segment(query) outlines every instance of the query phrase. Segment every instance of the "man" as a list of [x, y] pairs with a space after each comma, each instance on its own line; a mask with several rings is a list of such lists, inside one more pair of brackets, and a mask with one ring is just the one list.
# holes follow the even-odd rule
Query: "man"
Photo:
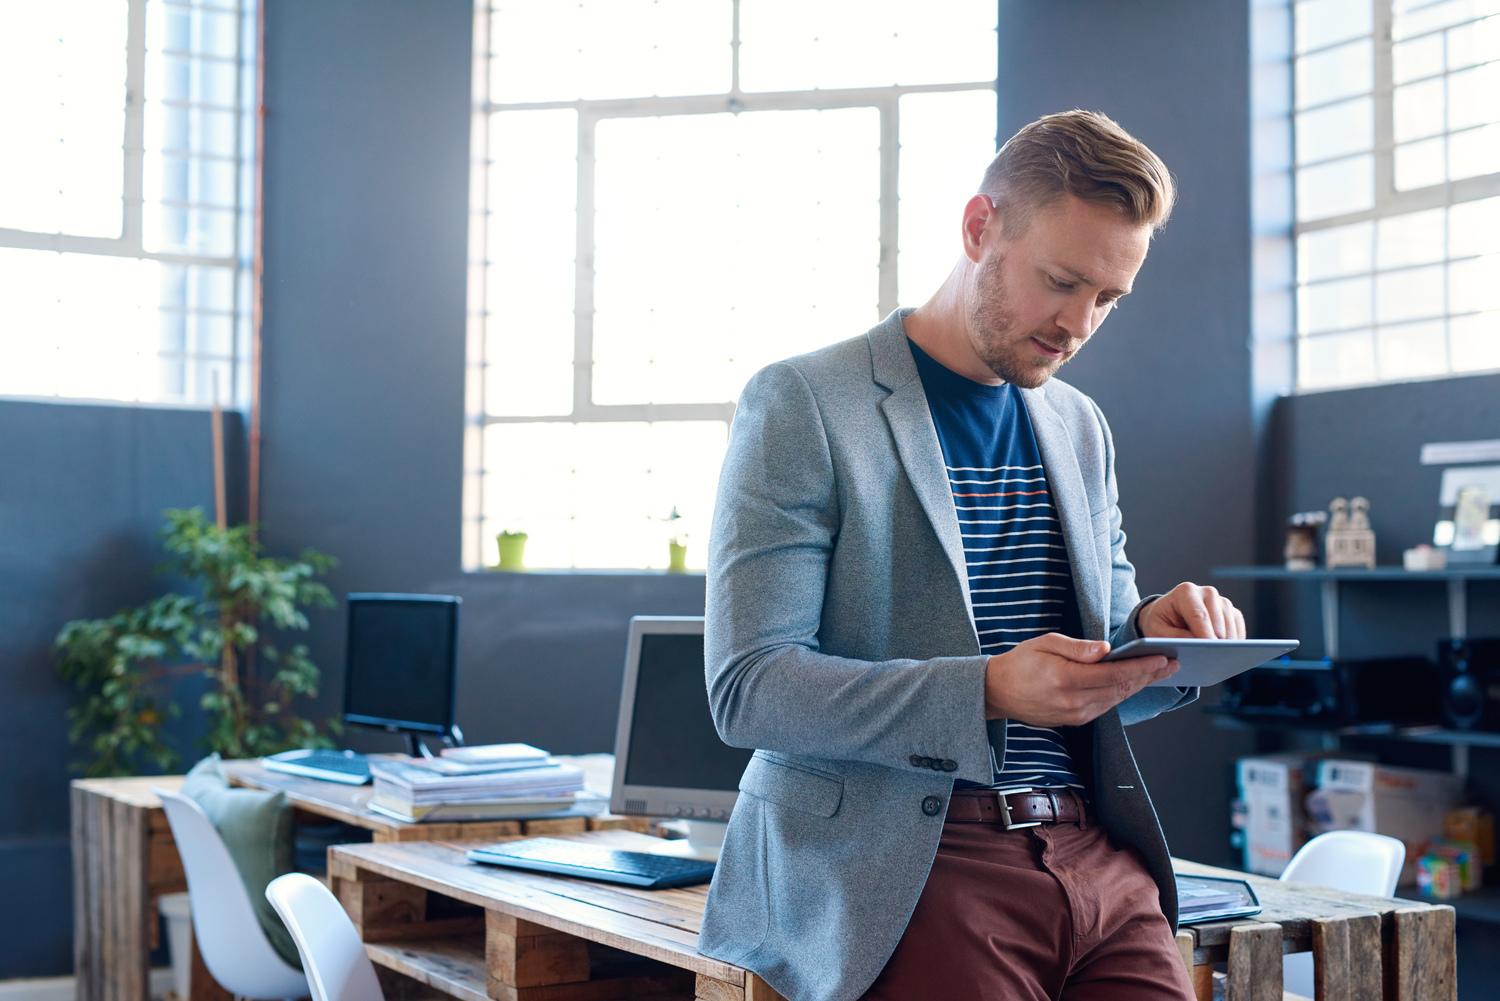
[[757, 750], [743, 777], [699, 938], [703, 953], [752, 969], [791, 1001], [874, 999], [1191, 999], [1191, 990], [1173, 940], [1177, 904], [1166, 845], [1122, 728], [1195, 699], [1198, 691], [1158, 685], [1178, 668], [1160, 656], [1100, 664], [1110, 648], [1140, 636], [1244, 637], [1243, 616], [1212, 589], [1187, 584], [1141, 601], [1124, 553], [1109, 429], [1095, 404], [1051, 376], [1082, 347], [1134, 280], [1175, 196], [1167, 169], [1152, 152], [1102, 115], [1070, 111], [1026, 126], [998, 154], [962, 215], [963, 255], [944, 286], [919, 310], [899, 310], [864, 336], [762, 369], [741, 394], [719, 490], [709, 555], [706, 664], [710, 703], [723, 740]]

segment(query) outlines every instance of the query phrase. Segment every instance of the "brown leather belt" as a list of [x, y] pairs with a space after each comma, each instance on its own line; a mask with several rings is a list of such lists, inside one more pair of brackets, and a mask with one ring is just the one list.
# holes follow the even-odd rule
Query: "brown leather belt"
[[1046, 823], [1077, 823], [1086, 827], [1087, 807], [1078, 792], [1072, 788], [1050, 789], [1023, 788], [1001, 790], [967, 789], [953, 791], [945, 819], [951, 822], [984, 822], [1004, 824], [1007, 830], [1035, 826]]

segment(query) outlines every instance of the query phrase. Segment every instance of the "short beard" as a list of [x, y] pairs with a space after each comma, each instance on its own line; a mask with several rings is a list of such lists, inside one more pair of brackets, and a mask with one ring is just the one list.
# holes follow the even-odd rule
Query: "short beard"
[[[1039, 387], [1055, 374], [1060, 367], [1074, 356], [1083, 344], [1065, 335], [1066, 343], [1057, 345], [1055, 336], [1048, 337], [1036, 332], [1018, 339], [1014, 333], [1015, 323], [1008, 305], [1008, 296], [1002, 273], [1003, 256], [997, 254], [980, 264], [973, 278], [968, 297], [967, 318], [971, 339], [976, 352], [988, 368], [998, 377], [1021, 388], [1032, 389]], [[1029, 344], [1031, 337], [1063, 350], [1062, 356], [1054, 360], [1038, 359]]]

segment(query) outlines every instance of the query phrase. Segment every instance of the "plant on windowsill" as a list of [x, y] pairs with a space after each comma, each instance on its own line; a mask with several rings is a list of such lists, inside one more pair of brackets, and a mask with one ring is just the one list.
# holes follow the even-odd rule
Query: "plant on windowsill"
[[682, 573], [686, 571], [686, 558], [688, 542], [688, 533], [675, 523], [683, 518], [675, 505], [665, 520], [668, 524], [670, 531], [668, 542], [669, 550], [669, 563], [667, 568], [668, 572]]
[[[56, 637], [59, 674], [83, 692], [83, 701], [69, 711], [71, 741], [85, 743], [93, 758], [82, 768], [87, 776], [137, 775], [150, 768], [165, 772], [177, 766], [177, 755], [163, 739], [160, 724], [180, 711], [169, 695], [174, 679], [200, 673], [211, 681], [201, 701], [210, 725], [199, 743], [227, 758], [260, 756], [294, 748], [334, 746], [315, 722], [295, 714], [296, 700], [316, 696], [320, 676], [303, 643], [284, 649], [271, 642], [272, 631], [307, 630], [306, 607], [333, 607], [331, 592], [314, 578], [337, 563], [333, 558], [307, 549], [297, 560], [264, 557], [248, 526], [219, 527], [197, 509], [165, 511], [164, 547], [172, 556], [159, 570], [176, 574], [192, 586], [193, 593], [170, 593], [106, 619], [69, 621]], [[330, 719], [327, 727], [338, 733], [339, 722]]]
[[524, 550], [529, 537], [527, 532], [502, 531], [496, 536], [499, 563], [491, 569], [503, 571], [522, 571], [526, 569], [524, 562]]

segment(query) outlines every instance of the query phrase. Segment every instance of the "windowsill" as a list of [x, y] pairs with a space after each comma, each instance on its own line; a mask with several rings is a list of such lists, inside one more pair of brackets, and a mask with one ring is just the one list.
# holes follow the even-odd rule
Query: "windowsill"
[[484, 569], [464, 571], [465, 576], [483, 577], [566, 576], [599, 576], [703, 578], [706, 572], [701, 569], [690, 569], [683, 571], [670, 571], [663, 569], [647, 569], [607, 568], [598, 569], [580, 568], [529, 568], [519, 571], [505, 571]]

